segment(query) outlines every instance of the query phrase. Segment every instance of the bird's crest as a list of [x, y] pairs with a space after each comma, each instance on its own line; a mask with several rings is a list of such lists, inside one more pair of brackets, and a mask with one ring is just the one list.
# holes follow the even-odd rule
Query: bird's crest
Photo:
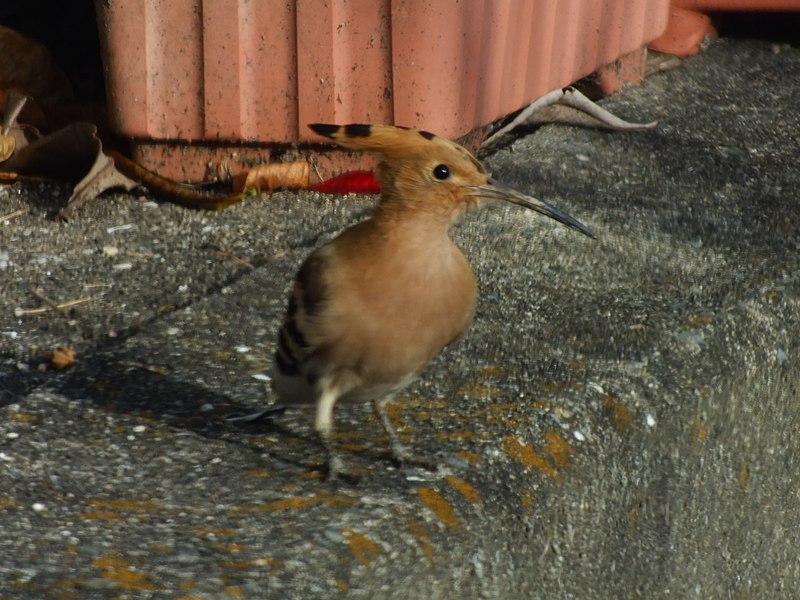
[[481, 164], [468, 151], [458, 144], [427, 131], [397, 126], [361, 124], [335, 125], [331, 124], [310, 124], [309, 126], [315, 133], [333, 140], [344, 148], [374, 152], [386, 159], [400, 160], [424, 155], [452, 153], [462, 160], [466, 159], [479, 172], [485, 172]]

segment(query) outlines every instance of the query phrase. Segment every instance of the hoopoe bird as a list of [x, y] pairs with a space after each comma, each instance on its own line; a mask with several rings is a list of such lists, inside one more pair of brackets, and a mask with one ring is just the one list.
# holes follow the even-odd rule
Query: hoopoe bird
[[400, 443], [385, 408], [395, 393], [409, 385], [438, 353], [464, 336], [473, 321], [477, 297], [476, 279], [468, 260], [448, 235], [453, 224], [467, 210], [486, 200], [503, 200], [537, 211], [593, 238], [589, 228], [549, 204], [495, 183], [478, 160], [462, 146], [428, 132], [391, 126], [356, 124], [345, 125], [311, 124], [310, 129], [346, 148], [374, 152], [380, 160], [375, 174], [381, 186], [381, 198], [371, 218], [353, 226], [308, 256], [296, 275], [274, 358], [273, 387], [283, 405], [316, 403], [314, 428], [328, 454], [328, 478], [349, 477], [332, 441], [334, 406], [340, 402], [371, 402], [388, 437], [393, 458], [398, 462], [435, 466], [416, 457]]

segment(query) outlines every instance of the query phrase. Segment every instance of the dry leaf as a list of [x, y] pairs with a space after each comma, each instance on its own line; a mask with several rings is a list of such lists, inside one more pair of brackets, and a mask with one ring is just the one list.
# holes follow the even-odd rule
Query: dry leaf
[[[27, 142], [17, 139], [17, 150], [14, 156], [3, 165], [3, 170], [14, 171], [21, 174], [45, 176], [76, 181], [81, 179], [91, 167], [101, 149], [101, 144], [96, 135], [96, 127], [88, 123], [76, 123], [47, 135], [38, 137]], [[17, 131], [16, 126], [11, 132]]]
[[241, 182], [242, 176], [235, 178], [234, 187], [236, 191], [248, 190], [271, 191], [278, 189], [308, 189], [310, 177], [310, 169], [308, 161], [298, 161], [289, 163], [273, 163], [260, 165], [250, 170]]
[[116, 187], [123, 187], [129, 191], [140, 184], [116, 171], [113, 160], [103, 153], [102, 144], [96, 134], [97, 130], [95, 125], [88, 123], [76, 123], [50, 134], [31, 141], [25, 136], [26, 130], [16, 127], [11, 129], [11, 134], [17, 138], [17, 152], [2, 165], [2, 170], [30, 176], [41, 176], [75, 181], [79, 180], [67, 205], [59, 214], [65, 218], [72, 217], [78, 208], [104, 191]]
[[599, 106], [573, 87], [554, 90], [544, 95], [522, 110], [507, 124], [487, 137], [483, 142], [480, 149], [484, 151], [493, 146], [497, 141], [517, 127], [523, 125], [557, 122], [615, 130], [639, 131], [653, 128], [657, 125], [657, 121], [646, 123], [636, 123], [625, 121]]
[[61, 370], [71, 366], [76, 362], [74, 349], [67, 346], [60, 346], [51, 354], [50, 361], [51, 365], [57, 369]]
[[43, 131], [48, 130], [47, 107], [72, 102], [74, 98], [71, 85], [67, 77], [56, 64], [49, 50], [41, 44], [4, 26], [0, 26], [0, 106], [5, 105], [7, 95], [15, 91], [31, 98], [19, 118], [20, 122], [32, 125]]
[[87, 202], [94, 199], [104, 191], [113, 188], [121, 187], [128, 191], [138, 187], [139, 183], [125, 176], [116, 169], [114, 160], [104, 153], [99, 139], [95, 138], [97, 145], [97, 153], [94, 162], [88, 172], [74, 188], [66, 206], [58, 212], [61, 219], [68, 219], [74, 216], [75, 212]]
[[0, 162], [6, 161], [13, 153], [16, 146], [16, 142], [14, 137], [10, 135], [6, 135], [0, 134]]

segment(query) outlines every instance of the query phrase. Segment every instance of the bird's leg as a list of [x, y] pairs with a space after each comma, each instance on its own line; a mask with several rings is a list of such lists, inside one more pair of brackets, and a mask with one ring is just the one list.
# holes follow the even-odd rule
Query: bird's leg
[[333, 426], [333, 410], [337, 397], [336, 392], [325, 385], [317, 402], [315, 420], [315, 430], [326, 452], [328, 464], [328, 468], [327, 479], [331, 480], [337, 477], [338, 473], [343, 471], [343, 464], [342, 460], [335, 451], [331, 437]]
[[342, 458], [336, 451], [331, 437], [333, 429], [333, 411], [335, 403], [339, 395], [336, 390], [324, 385], [316, 406], [315, 430], [326, 452], [327, 458], [327, 469], [326, 480], [330, 481], [338, 478], [353, 484], [359, 478], [346, 470]]
[[391, 454], [394, 460], [400, 464], [408, 464], [420, 466], [432, 470], [436, 470], [439, 466], [434, 460], [427, 458], [417, 456], [410, 451], [410, 449], [401, 443], [392, 425], [386, 410], [387, 404], [392, 400], [392, 396], [388, 395], [380, 398], [373, 401], [373, 407], [389, 439]]

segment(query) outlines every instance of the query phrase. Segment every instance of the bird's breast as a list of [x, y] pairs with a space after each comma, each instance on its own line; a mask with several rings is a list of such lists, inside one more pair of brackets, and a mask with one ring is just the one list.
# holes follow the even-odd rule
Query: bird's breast
[[357, 258], [350, 257], [346, 262], [352, 266], [347, 273], [341, 272], [332, 284], [332, 291], [326, 317], [328, 328], [324, 335], [330, 342], [331, 361], [355, 370], [366, 382], [385, 383], [403, 379], [417, 373], [447, 345], [458, 339], [466, 332], [474, 315], [476, 300], [476, 281], [470, 265], [459, 249], [448, 239], [416, 244], [397, 244], [373, 247]]

